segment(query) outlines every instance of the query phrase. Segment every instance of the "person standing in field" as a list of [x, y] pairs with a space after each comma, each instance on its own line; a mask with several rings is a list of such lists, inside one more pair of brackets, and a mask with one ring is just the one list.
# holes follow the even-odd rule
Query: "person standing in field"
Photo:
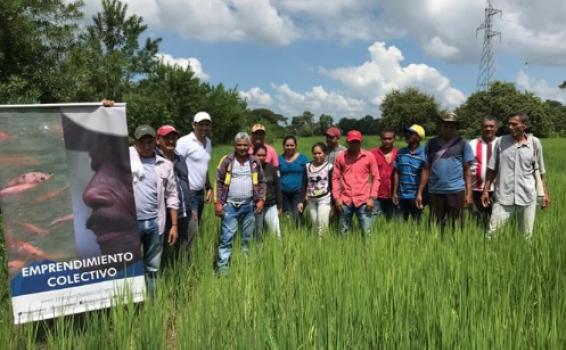
[[274, 148], [265, 142], [266, 133], [266, 129], [264, 125], [259, 123], [253, 125], [251, 131], [252, 133], [251, 137], [252, 141], [248, 151], [249, 154], [254, 154], [256, 147], [263, 146], [267, 151], [265, 162], [271, 164], [277, 170], [279, 166], [279, 161], [277, 153]]
[[339, 142], [341, 135], [341, 130], [336, 127], [330, 127], [326, 132], [327, 156], [327, 162], [332, 165], [333, 165], [337, 155], [338, 154], [346, 149], [346, 147], [342, 146]]
[[239, 226], [242, 233], [242, 249], [247, 252], [249, 241], [255, 229], [255, 216], [263, 211], [265, 200], [265, 183], [263, 170], [259, 160], [255, 156], [247, 154], [251, 140], [247, 132], [239, 132], [234, 139], [234, 152], [222, 158], [219, 163], [216, 172], [215, 205], [215, 215], [221, 218], [220, 237], [218, 247], [218, 257], [216, 266], [219, 272], [223, 272], [227, 270], [232, 248], [232, 242]]
[[388, 221], [398, 214], [398, 206], [392, 202], [392, 183], [394, 164], [398, 151], [394, 146], [395, 140], [395, 132], [391, 130], [385, 130], [380, 133], [381, 142], [381, 146], [370, 150], [376, 160], [380, 174], [380, 186], [378, 192], [377, 201], [374, 207], [374, 214], [378, 215], [382, 212]]
[[130, 147], [130, 158], [138, 229], [143, 247], [143, 255], [145, 275], [148, 292], [152, 297], [156, 295], [156, 275], [160, 268], [163, 249], [163, 242], [166, 222], [167, 208], [171, 217], [171, 226], [168, 233], [167, 241], [169, 245], [175, 244], [178, 235], [177, 226], [177, 214], [179, 203], [176, 181], [172, 162], [155, 153], [156, 145], [156, 134], [154, 129], [147, 125], [143, 125], [136, 128], [134, 135], [135, 142], [134, 147]]
[[[196, 210], [190, 208], [190, 197], [189, 172], [187, 167], [185, 158], [178, 154], [175, 149], [177, 141], [179, 137], [179, 132], [171, 125], [163, 125], [157, 129], [157, 146], [156, 150], [157, 154], [167, 159], [173, 163], [179, 201], [178, 220], [178, 239], [176, 244], [177, 252], [183, 254], [188, 254], [189, 260], [191, 257], [191, 253], [196, 242], [197, 230], [197, 221], [198, 219]], [[168, 216], [166, 224], [166, 231], [170, 228], [172, 223]], [[165, 248], [165, 256], [167, 256], [167, 245]]]
[[488, 190], [490, 198], [490, 202], [488, 206], [484, 208], [481, 198], [485, 185], [486, 180], [487, 166], [493, 154], [493, 146], [496, 140], [497, 122], [495, 118], [487, 117], [482, 120], [482, 135], [474, 140], [470, 141], [470, 146], [473, 152], [475, 161], [471, 168], [472, 178], [473, 202], [473, 209], [479, 224], [487, 231], [492, 209], [491, 201], [493, 197], [493, 183]]
[[338, 154], [334, 163], [332, 178], [332, 195], [335, 201], [335, 206], [340, 215], [340, 233], [345, 234], [351, 229], [352, 223], [352, 218], [355, 212], [363, 234], [370, 236], [371, 227], [371, 215], [378, 192], [380, 181], [380, 177], [379, 172], [375, 158], [370, 152], [361, 148], [362, 136], [362, 132], [355, 130], [350, 130], [347, 135], [347, 140], [348, 146], [347, 150]]
[[267, 149], [264, 145], [255, 146], [255, 156], [260, 161], [264, 175], [266, 187], [265, 201], [264, 210], [260, 213], [256, 214], [256, 220], [255, 237], [258, 241], [262, 237], [264, 230], [264, 226], [267, 225], [270, 231], [274, 233], [279, 240], [281, 237], [281, 233], [279, 221], [279, 215], [282, 211], [282, 196], [278, 171], [274, 166], [266, 161], [267, 155]]
[[442, 234], [448, 221], [454, 230], [457, 220], [463, 227], [464, 209], [472, 204], [472, 188], [470, 167], [475, 159], [469, 143], [459, 136], [457, 132], [458, 124], [457, 114], [450, 112], [442, 116], [440, 127], [440, 136], [429, 140], [425, 150], [426, 156], [426, 163], [421, 172], [421, 181], [417, 195], [416, 202], [419, 209], [423, 208], [424, 204], [423, 199], [425, 187], [428, 183], [430, 202], [431, 218], [440, 226]]
[[[539, 139], [525, 132], [529, 124], [527, 115], [523, 113], [513, 113], [508, 119], [509, 134], [500, 137], [495, 143], [493, 149], [493, 155], [489, 161], [485, 184], [481, 199], [484, 207], [488, 207], [491, 202], [489, 190], [495, 179], [493, 208], [489, 224], [488, 238], [510, 218], [513, 214], [517, 215], [518, 222], [520, 229], [528, 239], [532, 237], [538, 196], [542, 197], [541, 208], [547, 208], [550, 204], [550, 198], [545, 179], [545, 168], [542, 145]], [[537, 171], [541, 177], [537, 179]], [[537, 184], [542, 188], [537, 190]]]
[[281, 180], [281, 187], [283, 198], [283, 212], [291, 214], [296, 226], [300, 225], [301, 214], [298, 209], [298, 204], [304, 200], [303, 182], [305, 169], [305, 166], [308, 162], [307, 157], [297, 152], [297, 140], [294, 136], [290, 135], [285, 137], [283, 141], [284, 153], [279, 156], [279, 168]]
[[209, 164], [212, 153], [212, 147], [211, 140], [206, 136], [211, 132], [212, 122], [210, 115], [206, 112], [199, 112], [194, 115], [192, 126], [194, 130], [189, 134], [178, 139], [176, 149], [177, 153], [185, 158], [187, 166], [189, 170], [190, 198], [190, 209], [196, 211], [198, 218], [198, 224], [200, 224], [205, 202], [210, 203], [212, 199], [212, 187], [209, 180], [208, 174]]
[[[305, 201], [308, 208], [312, 224], [319, 237], [322, 237], [323, 233], [328, 229], [330, 216], [332, 205], [331, 201], [332, 165], [326, 161], [326, 145], [323, 143], [316, 143], [312, 148], [312, 153], [313, 161], [305, 165], [304, 191], [305, 193]], [[299, 211], [303, 213], [305, 203], [299, 203]]]
[[417, 124], [413, 125], [405, 129], [407, 146], [400, 149], [395, 160], [394, 166], [392, 198], [393, 204], [398, 205], [405, 221], [410, 217], [419, 224], [423, 209], [417, 207], [416, 198], [421, 179], [421, 173], [426, 162], [424, 149], [420, 146], [420, 142], [425, 139], [425, 131], [423, 127]]

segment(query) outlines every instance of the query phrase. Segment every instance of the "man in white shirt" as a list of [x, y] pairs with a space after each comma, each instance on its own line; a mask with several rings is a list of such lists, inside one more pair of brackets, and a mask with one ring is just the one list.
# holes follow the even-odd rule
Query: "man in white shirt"
[[[497, 123], [496, 119], [492, 117], [485, 117], [482, 122], [482, 135], [479, 137], [469, 142], [474, 155], [475, 160], [471, 167], [472, 179], [473, 203], [473, 209], [477, 219], [484, 229], [487, 230], [492, 210], [492, 206], [491, 202], [487, 207], [482, 206], [481, 196], [484, 189], [486, 179], [487, 167], [493, 153], [493, 147], [496, 141]], [[488, 190], [490, 200], [493, 196], [493, 184]]]
[[209, 164], [212, 152], [212, 147], [211, 140], [206, 136], [211, 132], [212, 122], [210, 115], [206, 112], [202, 111], [195, 114], [192, 125], [194, 131], [178, 139], [176, 149], [177, 153], [185, 157], [187, 166], [189, 170], [189, 180], [191, 195], [191, 201], [190, 206], [192, 210], [196, 210], [198, 214], [198, 221], [200, 222], [205, 202], [210, 204], [212, 197], [212, 187], [209, 180], [208, 174]]

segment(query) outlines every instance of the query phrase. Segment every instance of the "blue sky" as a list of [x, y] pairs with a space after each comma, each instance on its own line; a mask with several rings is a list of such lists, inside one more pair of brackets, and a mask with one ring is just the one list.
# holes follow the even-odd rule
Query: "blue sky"
[[[169, 64], [190, 65], [199, 77], [214, 84], [222, 83], [229, 87], [236, 87], [252, 107], [265, 107], [292, 117], [308, 109], [317, 115], [327, 113], [337, 117], [360, 117], [366, 114], [379, 115], [379, 103], [390, 90], [414, 86], [434, 96], [444, 109], [456, 108], [475, 89], [482, 42], [481, 32], [477, 39], [475, 29], [481, 24], [486, 3], [478, 0], [398, 0], [394, 2], [383, 0], [127, 0], [130, 12], [142, 16], [149, 27], [149, 35], [162, 37], [162, 59]], [[502, 32], [501, 41], [495, 41], [497, 55], [495, 79], [510, 81], [544, 98], [559, 100], [566, 104], [566, 93], [556, 87], [566, 79], [566, 27], [562, 24], [566, 15], [566, 2], [562, 0], [547, 0], [536, 2], [524, 0], [493, 0], [494, 6], [503, 10], [503, 16], [495, 19], [495, 29]], [[86, 13], [91, 14], [100, 9], [97, 1], [88, 1]]]

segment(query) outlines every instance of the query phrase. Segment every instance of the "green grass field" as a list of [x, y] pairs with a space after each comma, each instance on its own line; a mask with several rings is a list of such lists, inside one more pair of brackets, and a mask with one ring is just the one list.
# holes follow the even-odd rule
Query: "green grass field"
[[[358, 235], [340, 237], [330, 234], [319, 240], [311, 232], [293, 230], [288, 220], [283, 223], [283, 238], [280, 242], [269, 236], [260, 244], [255, 244], [248, 255], [242, 254], [236, 243], [229, 275], [218, 278], [212, 268], [220, 222], [214, 217], [210, 205], [206, 210], [196, 253], [196, 261], [189, 267], [184, 260], [164, 267], [159, 284], [158, 298], [139, 305], [124, 305], [111, 309], [13, 327], [9, 291], [5, 282], [0, 286], [0, 345], [6, 349], [38, 348], [55, 349], [151, 349], [169, 348], [192, 349], [341, 349], [408, 348], [515, 349], [538, 348], [563, 349], [566, 345], [566, 206], [561, 202], [566, 196], [566, 164], [563, 153], [565, 139], [549, 139], [543, 141], [549, 186], [553, 202], [550, 210], [538, 213], [533, 240], [529, 242], [516, 233], [511, 224], [491, 241], [485, 241], [480, 230], [470, 221], [463, 232], [441, 238], [437, 230], [398, 222], [386, 224], [381, 218], [375, 222], [373, 236], [367, 240]], [[211, 167], [215, 167], [221, 155], [231, 150], [229, 146], [216, 147]], [[308, 156], [314, 139], [300, 139], [300, 150]], [[1, 263], [0, 280], [7, 281], [5, 262]], [[377, 144], [377, 137], [370, 137], [366, 144]]]

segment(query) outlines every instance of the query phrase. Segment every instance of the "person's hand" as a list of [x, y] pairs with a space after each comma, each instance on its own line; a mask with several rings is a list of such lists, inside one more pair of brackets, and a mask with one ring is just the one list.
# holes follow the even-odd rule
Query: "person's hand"
[[206, 192], [206, 197], [205, 199], [206, 203], [211, 203], [212, 199], [212, 195], [213, 195], [212, 189], [208, 189]]
[[422, 210], [424, 206], [423, 205], [423, 198], [421, 193], [418, 193], [416, 197], [416, 207], [421, 210]]
[[392, 195], [392, 201], [395, 206], [398, 206], [399, 204], [399, 198], [397, 193], [393, 194]]
[[374, 200], [372, 198], [368, 198], [366, 201], [366, 211], [371, 212], [373, 210], [374, 204]]
[[543, 199], [542, 208], [545, 209], [549, 207], [551, 203], [550, 197], [546, 194], [545, 194]]
[[169, 246], [173, 246], [176, 242], [178, 238], [178, 234], [177, 225], [173, 225], [170, 230], [168, 235], [167, 242]]
[[489, 194], [487, 191], [484, 191], [481, 196], [481, 201], [482, 205], [486, 208], [490, 205], [490, 201]]
[[215, 204], [215, 215], [218, 217], [223, 217], [224, 215], [224, 211], [222, 203], [219, 202]]
[[297, 204], [297, 208], [299, 212], [299, 213], [303, 213], [304, 208], [304, 204], [303, 203], [299, 203]]
[[340, 213], [342, 211], [342, 207], [343, 203], [341, 199], [336, 199], [335, 202], [335, 206], [337, 213]]
[[262, 200], [260, 200], [256, 202], [256, 207], [255, 212], [256, 214], [260, 214], [263, 211], [264, 207], [264, 201]]
[[472, 193], [470, 192], [465, 194], [464, 205], [466, 207], [471, 207], [473, 202], [473, 200]]
[[114, 105], [114, 101], [112, 100], [107, 99], [103, 99], [101, 102], [101, 104], [105, 107], [113, 107]]

